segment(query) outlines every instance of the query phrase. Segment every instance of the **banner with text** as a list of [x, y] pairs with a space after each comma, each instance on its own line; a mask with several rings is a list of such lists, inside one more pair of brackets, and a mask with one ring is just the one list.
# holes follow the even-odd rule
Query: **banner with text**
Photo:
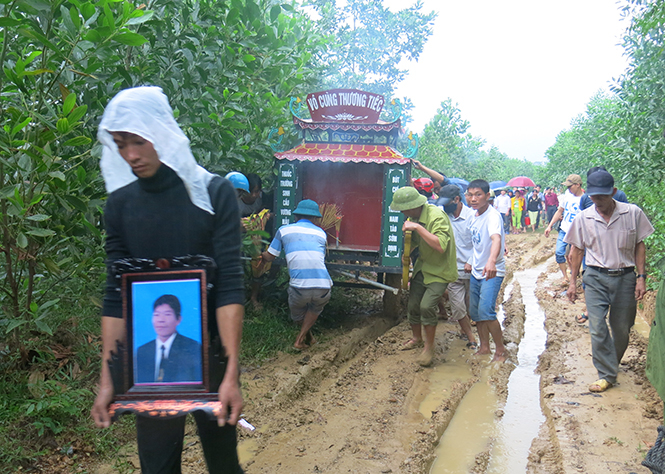
[[381, 263], [384, 266], [392, 266], [401, 268], [401, 261], [403, 246], [403, 234], [402, 227], [404, 220], [404, 216], [401, 212], [389, 210], [394, 194], [399, 188], [407, 185], [407, 167], [404, 165], [385, 165], [384, 192], [384, 203], [382, 225]]
[[351, 89], [336, 89], [312, 93], [307, 96], [307, 105], [313, 121], [318, 122], [368, 123], [377, 123], [385, 101], [382, 95]]
[[277, 176], [275, 192], [275, 207], [276, 229], [283, 225], [289, 224], [294, 222], [294, 218], [292, 213], [300, 199], [299, 198], [301, 192], [298, 186], [298, 167], [297, 163], [286, 161], [279, 161], [277, 168]]

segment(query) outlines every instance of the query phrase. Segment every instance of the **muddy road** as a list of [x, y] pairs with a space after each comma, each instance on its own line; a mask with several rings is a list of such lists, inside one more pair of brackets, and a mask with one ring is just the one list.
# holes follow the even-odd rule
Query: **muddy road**
[[[573, 317], [584, 309], [583, 296], [574, 306], [568, 302], [553, 255], [555, 239], [531, 234], [507, 236], [509, 270], [500, 296], [505, 339], [510, 355], [507, 363], [491, 363], [490, 356], [473, 356], [457, 325], [441, 319], [437, 331], [436, 359], [432, 367], [422, 368], [415, 362], [418, 351], [400, 351], [399, 346], [411, 336], [407, 322], [396, 325], [379, 314], [364, 318], [362, 326], [298, 354], [284, 354], [243, 374], [246, 419], [258, 428], [253, 432], [239, 429], [241, 459], [247, 473], [506, 473], [649, 473], [640, 463], [656, 436], [656, 429], [663, 414], [660, 400], [644, 375], [645, 352], [649, 320], [653, 312], [653, 294], [646, 301], [621, 368], [619, 386], [601, 394], [590, 394], [587, 386], [597, 378], [591, 360], [588, 325], [578, 325]], [[206, 473], [195, 432], [191, 427], [185, 441], [183, 473]], [[129, 454], [127, 462], [139, 466], [136, 457]]]

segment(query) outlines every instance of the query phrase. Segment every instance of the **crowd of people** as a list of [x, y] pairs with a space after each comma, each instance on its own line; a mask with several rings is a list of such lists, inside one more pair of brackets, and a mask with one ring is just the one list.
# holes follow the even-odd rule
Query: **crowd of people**
[[[504, 362], [507, 357], [501, 325], [496, 316], [497, 299], [505, 274], [506, 233], [534, 231], [546, 221], [545, 237], [558, 230], [555, 253], [571, 303], [577, 298], [577, 279], [583, 267], [583, 285], [588, 310], [577, 318], [582, 325], [588, 319], [592, 345], [592, 358], [599, 377], [588, 389], [593, 392], [603, 392], [617, 383], [618, 367], [627, 346], [636, 311], [636, 302], [646, 294], [645, 239], [655, 230], [643, 212], [614, 187], [614, 177], [600, 166], [588, 170], [585, 192], [581, 176], [572, 173], [562, 184], [567, 190], [560, 195], [552, 188], [504, 189], [496, 196], [485, 179], [458, 182], [413, 160], [414, 168], [428, 175], [396, 190], [389, 207], [405, 216], [403, 231], [412, 233], [412, 254], [403, 256], [403, 265], [412, 267], [407, 314], [412, 336], [402, 344], [402, 350], [422, 349], [415, 361], [424, 367], [433, 364], [438, 311], [443, 294], [448, 292], [453, 317], [476, 355], [491, 355], [490, 340], [494, 342], [493, 362]], [[176, 123], [167, 98], [158, 87], [138, 87], [120, 92], [108, 105], [100, 123], [98, 137], [103, 146], [101, 168], [109, 195], [105, 211], [108, 276], [102, 316], [102, 366], [99, 390], [90, 413], [99, 428], [111, 425], [109, 409], [115, 390], [112, 362], [124, 341], [123, 301], [115, 261], [129, 259], [175, 262], [187, 254], [212, 259], [207, 297], [210, 364], [205, 364], [218, 395], [219, 406], [213, 413], [193, 412], [209, 472], [237, 474], [243, 472], [238, 461], [235, 432], [243, 404], [239, 381], [239, 354], [245, 299], [241, 253], [241, 218], [263, 209], [262, 181], [257, 175], [232, 172], [224, 179], [199, 167], [190, 151], [188, 139]], [[317, 224], [321, 216], [317, 202], [305, 199], [293, 211], [297, 222], [277, 228], [269, 248], [261, 254], [260, 262], [270, 262], [284, 252], [290, 278], [288, 297], [291, 318], [301, 327], [293, 347], [303, 351], [315, 342], [311, 329], [330, 298], [332, 282], [325, 265], [326, 235]], [[187, 340], [177, 330], [183, 319], [181, 304], [175, 295], [166, 295], [153, 302], [152, 323], [157, 337], [140, 347], [147, 381], [194, 380], [198, 374], [178, 374], [170, 360], [180, 351], [177, 340]], [[186, 417], [138, 416], [136, 424], [139, 457], [143, 473], [179, 473]], [[651, 367], [665, 367], [665, 361], [650, 352]]]
[[[618, 367], [628, 345], [630, 330], [635, 321], [637, 303], [646, 293], [645, 240], [655, 230], [640, 208], [627, 202], [626, 194], [614, 187], [614, 177], [602, 165], [588, 169], [585, 191], [581, 175], [571, 174], [561, 184], [566, 191], [557, 195], [555, 188], [547, 188], [543, 194], [540, 186], [534, 186], [530, 191], [523, 188], [503, 189], [493, 200], [493, 209], [489, 204], [493, 197], [487, 182], [478, 179], [469, 183], [465, 194], [471, 210], [462, 201], [462, 187], [446, 183], [445, 176], [414, 161], [414, 166], [430, 177], [413, 180], [413, 186], [421, 195], [421, 199], [411, 198], [403, 202], [398, 199], [415, 193], [405, 188], [396, 194], [393, 208], [401, 211], [412, 221], [405, 224], [404, 231], [417, 231], [420, 247], [428, 246], [439, 252], [454, 245], [456, 249], [458, 280], [444, 278], [443, 269], [439, 268], [444, 290], [448, 289], [453, 314], [470, 343], [475, 345], [475, 340], [463, 317], [468, 314], [477, 327], [480, 344], [477, 354], [489, 353], [489, 333], [493, 337], [496, 347], [494, 360], [505, 360], [500, 324], [496, 320], [495, 303], [505, 270], [503, 259], [505, 234], [525, 232], [528, 226], [534, 233], [542, 220], [548, 223], [543, 235], [548, 238], [553, 229], [558, 231], [555, 249], [555, 259], [560, 269], [567, 296], [572, 304], [577, 300], [577, 278], [581, 275], [587, 310], [575, 316], [578, 324], [589, 323], [593, 362], [599, 378], [588, 387], [591, 392], [603, 392], [617, 383]], [[432, 316], [443, 292], [440, 285], [429, 293], [412, 289], [421, 287], [424, 274], [427, 289], [427, 273], [419, 260], [431, 258], [426, 254], [415, 263], [409, 300], [409, 320], [414, 328], [412, 339], [406, 342], [405, 348], [415, 347], [421, 340], [419, 324], [433, 334], [435, 322]], [[441, 211], [438, 231], [429, 228], [427, 224], [438, 207]], [[427, 354], [430, 343], [426, 342], [424, 352], [418, 360], [422, 365], [431, 362], [431, 354]], [[662, 356], [651, 351], [651, 366], [663, 366]], [[464, 273], [471, 273], [469, 285], [464, 286]], [[450, 232], [443, 214], [447, 214], [454, 231]], [[465, 300], [465, 290], [470, 298]]]
[[494, 200], [494, 207], [502, 214], [505, 232], [516, 234], [525, 232], [530, 228], [533, 233], [540, 227], [541, 223], [550, 223], [558, 206], [560, 197], [555, 188], [551, 187], [546, 188], [543, 193], [540, 185], [536, 185], [530, 190], [521, 187], [515, 188], [503, 188], [495, 190], [498, 194]]

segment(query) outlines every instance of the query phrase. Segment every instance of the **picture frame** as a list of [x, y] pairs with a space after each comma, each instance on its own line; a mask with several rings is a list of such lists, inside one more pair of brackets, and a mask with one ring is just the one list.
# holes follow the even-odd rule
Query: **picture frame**
[[117, 368], [122, 368], [121, 374], [116, 373], [114, 400], [109, 409], [112, 416], [130, 412], [152, 416], [174, 416], [197, 409], [214, 410], [217, 405], [217, 387], [211, 387], [209, 364], [209, 344], [206, 283], [206, 272], [202, 269], [182, 269], [123, 274], [121, 286], [125, 340], [116, 363]]

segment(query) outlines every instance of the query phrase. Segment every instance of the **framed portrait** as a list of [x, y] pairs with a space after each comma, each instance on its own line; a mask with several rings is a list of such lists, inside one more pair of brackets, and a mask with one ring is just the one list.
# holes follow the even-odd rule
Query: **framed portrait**
[[199, 269], [185, 269], [138, 273], [127, 273], [122, 275], [123, 316], [126, 330], [126, 344], [121, 358], [122, 374], [120, 387], [116, 387], [115, 407], [124, 411], [145, 411], [153, 413], [190, 411], [200, 405], [192, 402], [204, 402], [217, 399], [217, 394], [211, 391], [209, 376], [209, 351], [206, 285], [206, 272]]

